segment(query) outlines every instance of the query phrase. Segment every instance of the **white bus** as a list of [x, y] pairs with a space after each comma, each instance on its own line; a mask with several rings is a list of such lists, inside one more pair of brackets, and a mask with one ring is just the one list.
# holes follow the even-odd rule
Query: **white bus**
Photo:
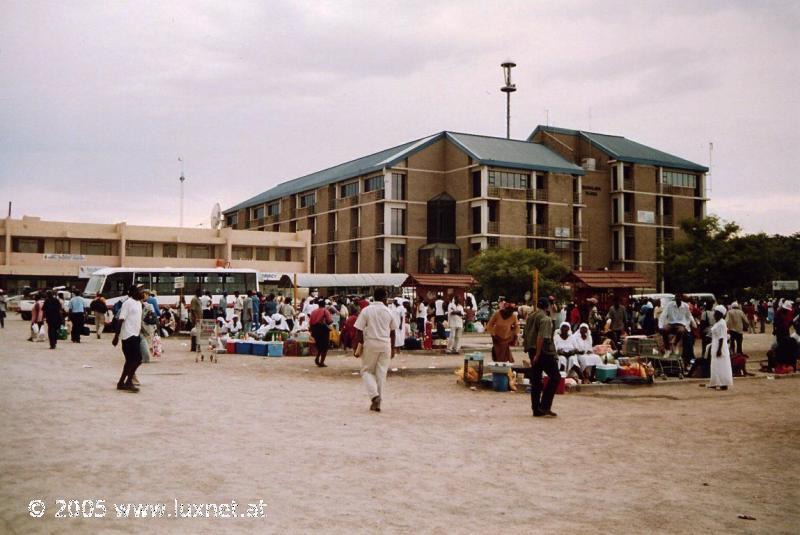
[[250, 269], [211, 268], [102, 268], [92, 274], [82, 294], [87, 303], [96, 297], [97, 293], [102, 293], [110, 307], [125, 296], [131, 286], [135, 284], [156, 291], [158, 303], [162, 307], [176, 307], [180, 296], [180, 290], [175, 289], [175, 277], [183, 277], [184, 283], [183, 292], [187, 305], [198, 288], [203, 292], [209, 291], [212, 295], [213, 303], [217, 304], [224, 291], [228, 295], [227, 299], [229, 306], [234, 302], [234, 291], [244, 295], [247, 290], [258, 291], [258, 271]]

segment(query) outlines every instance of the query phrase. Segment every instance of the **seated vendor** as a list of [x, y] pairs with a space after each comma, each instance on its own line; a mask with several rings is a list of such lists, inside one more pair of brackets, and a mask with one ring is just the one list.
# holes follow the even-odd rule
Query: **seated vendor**
[[274, 329], [274, 325], [270, 316], [262, 315], [260, 319], [260, 323], [256, 333], [259, 339], [264, 339], [269, 332]]
[[227, 324], [228, 331], [231, 335], [235, 335], [239, 334], [242, 330], [243, 326], [238, 316], [235, 313]]
[[587, 383], [596, 379], [596, 366], [603, 363], [602, 359], [594, 352], [591, 335], [588, 324], [582, 322], [577, 331], [572, 335], [571, 339], [573, 350], [577, 358], [580, 368], [583, 373], [583, 382]]
[[[683, 301], [682, 294], [676, 293], [675, 300], [667, 303], [659, 317], [659, 327], [662, 333], [664, 348], [667, 352], [682, 356], [683, 352], [683, 337], [690, 328], [692, 317], [687, 303]], [[670, 343], [670, 336], [674, 336], [674, 338]]]
[[284, 331], [287, 332], [290, 330], [286, 318], [281, 314], [277, 312], [271, 316], [272, 325], [274, 330]]
[[292, 331], [293, 333], [304, 332], [308, 332], [310, 327], [308, 317], [306, 314], [301, 312], [297, 317], [297, 322], [296, 322]]
[[558, 356], [559, 364], [559, 370], [566, 372], [568, 376], [571, 374], [581, 379], [584, 378], [574, 353], [572, 341], [571, 325], [567, 322], [562, 322], [559, 329], [553, 337], [554, 345]]

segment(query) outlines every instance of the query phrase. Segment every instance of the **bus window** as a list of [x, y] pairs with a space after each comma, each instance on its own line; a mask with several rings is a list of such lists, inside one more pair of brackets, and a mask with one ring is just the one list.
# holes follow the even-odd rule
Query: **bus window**
[[224, 291], [232, 295], [235, 292], [244, 293], [246, 292], [245, 273], [229, 273], [224, 275], [225, 278], [224, 283]]
[[179, 273], [161, 272], [163, 273], [152, 273], [152, 289], [156, 291], [160, 295], [170, 295], [176, 293], [174, 286], [174, 279], [176, 275], [182, 275]]
[[222, 295], [224, 288], [224, 275], [217, 273], [209, 273], [205, 275], [205, 280], [203, 286], [204, 291], [210, 291], [214, 295]]
[[185, 288], [184, 290], [186, 294], [194, 294], [196, 290], [200, 289], [202, 292], [204, 289], [204, 274], [200, 273], [184, 273], [185, 281]]
[[112, 298], [127, 295], [128, 290], [132, 284], [133, 274], [129, 272], [120, 272], [118, 273], [113, 273], [107, 276], [102, 292], [106, 298]]
[[253, 273], [245, 273], [244, 275], [246, 290], [252, 290], [257, 292], [258, 290], [257, 276]]
[[141, 286], [146, 289], [151, 289], [151, 275], [148, 271], [143, 273], [136, 273], [134, 278], [136, 286]]
[[99, 291], [101, 291], [105, 277], [104, 275], [93, 274], [88, 281], [84, 291], [83, 296], [89, 298], [94, 298]]

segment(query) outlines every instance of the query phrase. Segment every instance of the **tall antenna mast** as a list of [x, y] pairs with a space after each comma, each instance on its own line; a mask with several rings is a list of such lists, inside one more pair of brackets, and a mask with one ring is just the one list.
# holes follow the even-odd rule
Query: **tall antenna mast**
[[510, 94], [516, 91], [516, 87], [511, 80], [511, 69], [517, 64], [509, 60], [502, 63], [501, 66], [503, 68], [505, 85], [501, 89], [502, 92], [506, 93], [507, 101], [507, 111], [506, 115], [507, 123], [507, 130], [506, 135], [507, 139], [510, 139]]
[[182, 227], [184, 226], [184, 184], [185, 180], [184, 171], [184, 163], [182, 157], [179, 157], [178, 160], [181, 164], [181, 174], [179, 179], [180, 183], [180, 201], [179, 222], [180, 220], [179, 226]]

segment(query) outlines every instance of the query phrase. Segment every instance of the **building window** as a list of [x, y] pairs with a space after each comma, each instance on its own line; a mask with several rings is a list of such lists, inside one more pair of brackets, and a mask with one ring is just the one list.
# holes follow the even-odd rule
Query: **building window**
[[391, 273], [405, 273], [406, 249], [406, 245], [394, 243], [391, 246]]
[[153, 243], [147, 242], [131, 242], [126, 242], [126, 255], [136, 257], [153, 257]]
[[364, 184], [364, 192], [369, 192], [384, 189], [384, 175], [377, 175], [372, 177], [365, 179]]
[[12, 243], [12, 251], [19, 253], [44, 253], [44, 239], [28, 238], [13, 238]]
[[280, 248], [276, 250], [276, 261], [288, 262], [292, 261], [292, 249], [288, 248]]
[[71, 251], [71, 243], [69, 239], [56, 239], [54, 242], [54, 252], [57, 254], [69, 254]]
[[472, 197], [481, 197], [481, 170], [476, 170], [471, 173], [472, 179]]
[[259, 207], [252, 208], [251, 211], [251, 215], [250, 219], [252, 220], [256, 220], [263, 219], [264, 217], [265, 210], [264, 206], [257, 206]]
[[81, 242], [81, 254], [88, 255], [110, 256], [112, 253], [112, 245], [110, 241], [84, 241]]
[[238, 223], [238, 213], [235, 213], [228, 215], [226, 219], [226, 225], [230, 227], [236, 226]]
[[488, 247], [491, 248], [495, 248], [499, 247], [499, 238], [497, 237], [489, 237], [487, 240]]
[[265, 247], [255, 247], [255, 254], [256, 260], [261, 261], [269, 261], [269, 248]]
[[191, 245], [187, 245], [187, 258], [204, 259], [208, 259], [213, 258], [211, 246], [209, 245], [203, 245], [193, 244]]
[[[252, 248], [248, 247], [238, 246], [232, 246], [232, 259], [237, 260], [252, 260]], [[198, 258], [197, 256], [193, 258]]]
[[401, 173], [392, 173], [392, 199], [397, 200], [406, 200], [406, 176]]
[[359, 255], [358, 251], [351, 251], [350, 256], [350, 273], [359, 273]]
[[340, 186], [340, 198], [345, 198], [353, 196], [359, 194], [359, 183], [356, 181]]
[[479, 205], [471, 208], [472, 228], [472, 234], [481, 234], [481, 217], [482, 209]]
[[697, 180], [697, 176], [693, 174], [669, 171], [664, 171], [662, 174], [662, 183], [678, 187], [691, 188], [696, 188]]
[[314, 217], [309, 217], [308, 220], [308, 224], [307, 229], [311, 231], [312, 235], [316, 234], [317, 229], [316, 228], [316, 218]]
[[521, 173], [491, 170], [490, 169], [488, 176], [488, 181], [489, 185], [502, 188], [525, 189], [529, 189], [530, 185], [530, 175], [526, 173]]
[[405, 235], [405, 214], [406, 210], [398, 208], [391, 208], [391, 235]]
[[178, 250], [177, 244], [173, 243], [166, 243], [162, 245], [163, 257], [173, 258], [177, 258], [177, 248]]
[[304, 208], [314, 206], [316, 202], [316, 196], [314, 192], [309, 193], [300, 195], [299, 200], [299, 204], [300, 208]]
[[267, 215], [270, 216], [278, 216], [280, 213], [280, 202], [273, 202], [267, 206]]
[[441, 193], [427, 202], [427, 237], [428, 243], [455, 243], [455, 225], [456, 203], [455, 199], [447, 193]]

